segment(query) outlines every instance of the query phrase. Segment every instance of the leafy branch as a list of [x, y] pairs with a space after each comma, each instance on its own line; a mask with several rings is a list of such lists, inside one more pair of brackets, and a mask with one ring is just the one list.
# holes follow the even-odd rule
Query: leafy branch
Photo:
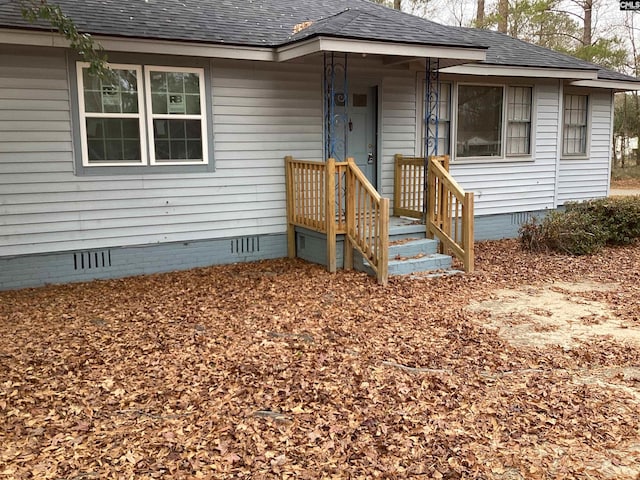
[[102, 77], [110, 75], [112, 72], [107, 63], [107, 57], [101, 45], [93, 39], [91, 35], [87, 33], [83, 33], [78, 30], [73, 20], [64, 14], [60, 6], [50, 4], [45, 0], [21, 0], [22, 7], [21, 12], [23, 17], [33, 24], [39, 20], [44, 20], [50, 24], [62, 36], [69, 41], [70, 47], [80, 55], [85, 61], [89, 63], [89, 72], [95, 75]]

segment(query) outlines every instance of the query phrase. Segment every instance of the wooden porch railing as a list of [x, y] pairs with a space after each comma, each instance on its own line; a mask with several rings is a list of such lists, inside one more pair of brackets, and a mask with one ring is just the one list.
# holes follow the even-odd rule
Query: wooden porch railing
[[463, 190], [449, 173], [449, 156], [429, 156], [427, 182], [427, 237], [432, 238], [437, 237], [440, 241], [441, 251], [449, 250], [462, 261], [466, 272], [472, 272], [474, 268], [474, 194]]
[[425, 165], [425, 158], [405, 157], [403, 155], [395, 154], [394, 185], [394, 216], [403, 216], [413, 218], [423, 218], [424, 206], [424, 195], [425, 185], [424, 181]]
[[336, 234], [345, 234], [346, 241], [344, 266], [347, 270], [353, 267], [353, 248], [359, 249], [375, 271], [379, 283], [386, 284], [388, 277], [388, 241], [389, 203], [388, 199], [381, 198], [351, 158], [346, 162], [337, 162], [333, 159], [323, 162], [296, 160], [287, 155], [285, 162], [287, 201], [287, 215], [288, 253], [290, 258], [296, 257], [295, 227], [299, 226], [326, 234], [327, 238], [327, 266], [329, 271], [336, 272]]

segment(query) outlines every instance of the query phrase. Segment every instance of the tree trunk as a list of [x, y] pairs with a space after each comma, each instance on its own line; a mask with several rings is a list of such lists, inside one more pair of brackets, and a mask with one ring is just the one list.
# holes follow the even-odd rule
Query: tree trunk
[[583, 37], [582, 42], [584, 46], [590, 46], [592, 43], [592, 14], [593, 0], [584, 0], [583, 6], [584, 14], [584, 20]]
[[394, 0], [394, 9], [399, 10], [401, 10], [401, 0]]
[[508, 29], [508, 22], [509, 4], [508, 0], [499, 0], [498, 5], [498, 31], [502, 33], [507, 33]]
[[485, 0], [478, 0], [477, 3], [476, 23], [476, 27], [482, 28], [484, 26], [485, 12]]

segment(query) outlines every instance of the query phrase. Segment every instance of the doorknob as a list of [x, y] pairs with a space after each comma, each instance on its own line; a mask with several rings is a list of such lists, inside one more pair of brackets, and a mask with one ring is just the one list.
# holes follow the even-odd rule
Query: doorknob
[[374, 158], [373, 153], [368, 153], [367, 162], [369, 164], [373, 164], [374, 162]]

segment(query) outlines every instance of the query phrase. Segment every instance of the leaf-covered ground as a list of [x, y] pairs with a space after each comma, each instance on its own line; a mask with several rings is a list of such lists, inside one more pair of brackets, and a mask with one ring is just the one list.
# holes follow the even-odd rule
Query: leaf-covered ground
[[473, 274], [435, 279], [393, 278], [387, 287], [377, 286], [372, 278], [353, 272], [326, 273], [322, 268], [299, 261], [284, 260], [199, 269], [183, 272], [0, 293], [0, 478], [110, 479], [115, 478], [480, 478], [485, 479], [640, 478], [640, 378], [633, 375], [640, 366], [640, 345], [615, 337], [582, 337], [571, 346], [517, 344], [499, 334], [490, 310], [468, 308], [469, 303], [496, 299], [498, 290], [531, 288], [556, 282], [586, 282], [616, 286], [584, 293], [584, 301], [601, 301], [627, 329], [640, 329], [640, 247], [609, 249], [595, 256], [580, 258], [523, 253], [514, 241], [481, 243], [477, 247], [477, 271]]

